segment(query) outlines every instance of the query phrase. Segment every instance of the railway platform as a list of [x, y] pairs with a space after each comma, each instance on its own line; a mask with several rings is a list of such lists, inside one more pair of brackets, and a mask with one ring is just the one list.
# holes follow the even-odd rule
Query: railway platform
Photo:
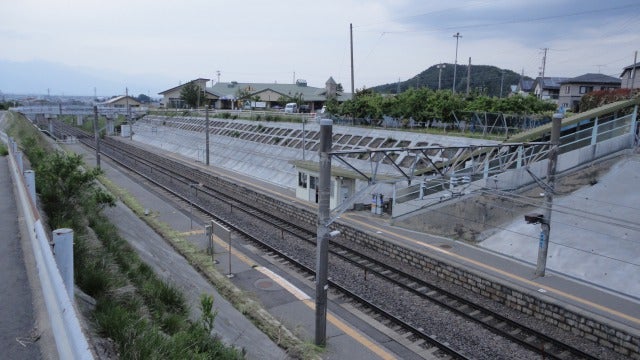
[[[535, 265], [514, 259], [499, 253], [450, 239], [420, 233], [393, 226], [386, 218], [366, 212], [347, 212], [338, 220], [408, 248], [437, 257], [472, 272], [482, 273], [500, 280], [533, 296], [545, 297], [548, 301], [580, 311], [591, 313], [602, 322], [624, 327], [635, 333], [640, 332], [640, 301], [635, 297], [598, 286], [583, 280], [549, 270], [544, 278], [534, 276]], [[298, 335], [311, 342], [313, 338], [313, 310], [307, 305], [314, 292], [307, 279], [290, 280], [288, 284], [280, 284], [277, 277], [269, 277], [255, 269], [264, 268], [269, 269], [270, 258], [258, 257], [246, 261], [234, 255], [229, 263], [222, 255], [220, 268], [222, 272], [231, 263], [230, 273], [234, 273], [234, 284], [261, 294], [260, 299], [268, 310], [279, 318], [290, 328], [298, 329]], [[323, 358], [364, 358], [387, 357], [409, 358], [419, 356], [409, 350], [411, 345], [396, 338], [392, 334], [379, 331], [359, 318], [356, 314], [340, 307], [330, 305], [329, 310], [343, 320], [328, 325], [328, 346]], [[136, 145], [198, 166], [203, 170], [212, 172], [242, 184], [287, 200], [299, 207], [313, 210], [314, 206], [296, 198], [293, 191], [272, 184], [258, 181], [254, 178], [212, 166], [206, 167], [204, 164], [136, 142]], [[218, 244], [216, 252], [225, 253], [224, 244]], [[197, 243], [202, 237], [195, 236], [192, 240]], [[289, 284], [298, 290], [290, 291]], [[147, 200], [148, 196], [144, 195], [138, 198]], [[345, 328], [345, 324], [356, 324]], [[119, 141], [131, 141], [126, 138]], [[343, 349], [349, 349], [345, 354]]]
[[[388, 217], [378, 215], [365, 211], [354, 211], [343, 213], [338, 221], [372, 233], [389, 241], [419, 252], [437, 256], [447, 261], [474, 272], [484, 273], [502, 280], [519, 288], [526, 289], [531, 295], [548, 297], [556, 302], [592, 313], [612, 324], [621, 324], [640, 332], [640, 298], [613, 289], [637, 284], [619, 284], [609, 287], [600, 286], [583, 279], [566, 275], [548, 268], [544, 277], [535, 277], [535, 264], [519, 260], [501, 253], [459, 241], [409, 230], [392, 225]], [[205, 171], [211, 171], [245, 185], [287, 200], [299, 207], [315, 210], [313, 205], [296, 198], [294, 191], [268, 183], [262, 182], [250, 177], [213, 166], [208, 167], [201, 163], [174, 153], [170, 153], [135, 141], [135, 145], [155, 151], [191, 163]], [[592, 266], [601, 266], [604, 273], [616, 272], [615, 263], [599, 263]], [[581, 257], [566, 260], [581, 263]], [[640, 248], [637, 248], [637, 256], [640, 256]]]
[[[216, 289], [181, 256], [166, 242], [125, 206], [119, 202], [117, 207], [106, 209], [106, 213], [118, 227], [123, 237], [130, 241], [142, 258], [164, 279], [175, 285], [185, 293], [191, 308], [198, 308], [200, 294], [206, 293], [214, 295], [214, 308], [219, 311], [214, 324], [214, 331], [227, 343], [245, 349], [249, 359], [286, 359], [290, 357], [219, 294]], [[231, 274], [230, 280], [239, 288], [256, 297], [265, 309], [303, 341], [313, 344], [315, 331], [314, 284], [312, 279], [292, 278], [278, 270], [277, 260], [259, 254], [248, 245], [241, 249], [232, 248], [230, 253], [227, 243], [214, 243], [214, 258], [219, 262], [216, 266], [220, 273], [227, 275]], [[330, 294], [327, 321], [327, 346], [319, 356], [324, 359], [430, 359], [434, 357], [427, 353], [419, 355], [421, 350], [405, 339], [400, 339], [391, 331], [377, 329], [356, 312], [348, 311], [334, 303]], [[108, 178], [118, 186], [126, 190], [155, 217], [169, 225], [203, 250], [208, 246], [202, 231], [204, 225], [190, 216], [190, 209], [177, 209], [170, 205], [166, 197], [133, 180], [102, 157], [101, 166]], [[91, 166], [95, 165], [95, 155], [78, 143], [64, 146], [70, 150], [83, 155], [85, 162]]]

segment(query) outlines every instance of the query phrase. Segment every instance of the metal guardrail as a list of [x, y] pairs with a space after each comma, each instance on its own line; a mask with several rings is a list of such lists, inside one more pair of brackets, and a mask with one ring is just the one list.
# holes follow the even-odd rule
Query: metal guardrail
[[69, 297], [51, 250], [49, 239], [41, 222], [39, 213], [29, 194], [24, 180], [15, 157], [17, 146], [15, 142], [4, 133], [0, 131], [0, 138], [8, 144], [10, 156], [9, 157], [10, 171], [16, 188], [17, 198], [29, 231], [29, 236], [38, 271], [40, 283], [58, 353], [59, 359], [94, 359], [87, 340], [83, 332], [72, 301]]
[[[626, 148], [639, 147], [640, 135], [638, 129], [640, 125], [637, 121], [637, 108], [633, 113], [616, 118], [610, 117], [598, 117], [568, 126], [565, 130], [575, 127], [577, 131], [560, 136], [560, 154], [567, 154], [573, 151], [589, 147], [593, 149], [591, 154], [576, 158], [571, 161], [582, 161], [582, 163], [594, 160], [600, 156]], [[400, 204], [414, 200], [423, 199], [429, 195], [437, 194], [437, 201], [455, 197], [463, 192], [467, 183], [482, 179], [486, 180], [491, 176], [502, 173], [506, 170], [515, 169], [520, 164], [528, 164], [527, 158], [535, 155], [518, 152], [516, 161], [512, 163], [510, 168], [505, 169], [503, 159], [513, 155], [506, 153], [490, 161], [482, 174], [456, 174], [449, 178], [441, 178], [427, 179], [422, 182], [396, 191], [394, 201], [394, 210], [396, 204]], [[603, 146], [607, 148], [596, 153], [596, 147], [607, 142], [616, 142], [609, 146]], [[534, 156], [546, 158], [547, 148]], [[580, 163], [576, 163], [572, 165], [577, 167]], [[627, 144], [626, 138], [630, 139]], [[467, 179], [463, 179], [466, 175]]]
[[[29, 117], [39, 114], [52, 115], [71, 115], [76, 116], [80, 115], [85, 116], [90, 116], [94, 115], [94, 110], [92, 105], [60, 105], [58, 106], [25, 106], [13, 107], [8, 110], [12, 111], [19, 112]], [[101, 115], [126, 115], [130, 114], [135, 117], [149, 113], [147, 107], [129, 107], [129, 110], [125, 107], [102, 106], [98, 105], [98, 113]]]
[[[228, 116], [237, 116], [237, 118], [246, 119], [258, 119], [266, 121], [268, 116], [275, 117], [279, 117], [283, 121], [289, 122], [296, 119], [305, 120], [305, 122], [315, 121], [317, 115], [315, 112], [305, 113], [286, 113], [282, 111], [272, 110], [246, 110], [214, 109], [209, 109], [209, 115], [211, 119], [227, 116], [222, 114], [229, 114]], [[198, 117], [204, 119], [205, 115], [205, 109], [155, 109], [150, 112], [154, 115], [165, 116]], [[278, 121], [273, 119], [272, 119], [268, 121]]]

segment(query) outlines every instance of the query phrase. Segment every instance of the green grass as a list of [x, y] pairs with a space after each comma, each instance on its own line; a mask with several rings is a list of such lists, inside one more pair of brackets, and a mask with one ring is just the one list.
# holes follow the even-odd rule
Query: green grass
[[[93, 200], [75, 204], [78, 208], [69, 224], [74, 224], [74, 269], [77, 286], [96, 299], [96, 307], [91, 316], [100, 335], [114, 340], [121, 359], [243, 359], [243, 351], [225, 346], [216, 338], [212, 337], [201, 321], [193, 322], [188, 319], [188, 311], [183, 294], [171, 285], [159, 279], [148, 265], [144, 264], [128, 243], [119, 235], [116, 227], [103, 216]], [[48, 153], [39, 143], [47, 143], [37, 130], [24, 119], [12, 115], [9, 126], [10, 132], [21, 144], [27, 140], [30, 153], [44, 155], [40, 160], [46, 162]], [[56, 199], [46, 199], [48, 206], [55, 206]], [[53, 182], [58, 183], [60, 179], [50, 176]]]
[[144, 221], [167, 241], [177, 251], [186, 258], [188, 262], [209, 280], [217, 289], [220, 294], [251, 321], [273, 341], [286, 350], [291, 358], [308, 359], [318, 359], [318, 353], [323, 350], [310, 343], [302, 341], [285, 327], [245, 293], [237, 288], [228, 278], [219, 272], [211, 262], [211, 256], [200, 250], [181, 235], [166, 224], [158, 221], [154, 216], [144, 216], [144, 209], [133, 196], [123, 189], [118, 187], [105, 177], [99, 179], [107, 189], [125, 204], [140, 218]]

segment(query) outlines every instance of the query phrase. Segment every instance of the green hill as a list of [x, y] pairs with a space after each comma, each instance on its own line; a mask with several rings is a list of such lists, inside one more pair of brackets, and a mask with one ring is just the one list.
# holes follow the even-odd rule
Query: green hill
[[[471, 74], [470, 91], [477, 92], [490, 96], [500, 96], [501, 83], [502, 81], [502, 95], [505, 96], [510, 92], [510, 86], [518, 84], [521, 78], [521, 75], [511, 70], [503, 69], [493, 66], [485, 65], [471, 65]], [[412, 78], [401, 82], [381, 85], [370, 88], [371, 90], [381, 93], [394, 93], [402, 92], [410, 88], [418, 88], [427, 87], [436, 90], [438, 89], [438, 83], [439, 69], [438, 69], [435, 64]], [[456, 74], [456, 92], [465, 93], [467, 85], [467, 73], [468, 65], [462, 65], [458, 64]], [[445, 68], [442, 69], [441, 82], [441, 89], [452, 89], [454, 69], [454, 64], [445, 64]], [[524, 79], [532, 79], [525, 76]], [[504, 71], [504, 80], [502, 77]]]

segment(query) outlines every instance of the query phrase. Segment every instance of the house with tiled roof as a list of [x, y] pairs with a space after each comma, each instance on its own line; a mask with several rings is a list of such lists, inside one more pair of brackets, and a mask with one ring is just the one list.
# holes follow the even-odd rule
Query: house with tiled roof
[[560, 88], [560, 83], [566, 80], [566, 77], [539, 77], [534, 80], [532, 87], [534, 93], [539, 99], [546, 100], [552, 100], [557, 102], [559, 96]]
[[[198, 79], [194, 80], [202, 89], [208, 104], [217, 109], [234, 109], [241, 108], [247, 104], [248, 106], [261, 105], [257, 107], [268, 109], [277, 108], [287, 102], [299, 101], [301, 105], [307, 105], [311, 111], [321, 108], [327, 100], [332, 99], [342, 102], [351, 98], [351, 94], [343, 92], [334, 79], [330, 77], [323, 88], [309, 86], [305, 80], [297, 80], [295, 84], [282, 83], [242, 83], [234, 81], [230, 82], [218, 82], [209, 87], [205, 86], [208, 79]], [[164, 91], [158, 94], [163, 95], [165, 106], [171, 108], [175, 107], [179, 108], [184, 106], [180, 97], [180, 92], [184, 84]]]
[[140, 107], [141, 103], [134, 97], [122, 95], [123, 96], [117, 96], [105, 101], [101, 104], [104, 106], [117, 108], [136, 107]]
[[532, 79], [521, 78], [517, 85], [515, 90], [514, 92], [518, 94], [529, 94], [532, 92], [533, 88], [534, 80]]
[[185, 106], [184, 102], [181, 98], [181, 91], [184, 86], [189, 83], [193, 83], [201, 89], [203, 96], [202, 106], [209, 106], [219, 100], [219, 96], [207, 90], [206, 84], [210, 79], [203, 78], [199, 78], [190, 81], [184, 84], [179, 84], [179, 85], [163, 91], [158, 94], [163, 96], [163, 106], [169, 108], [184, 108]]
[[582, 96], [592, 91], [605, 90], [610, 90], [619, 89], [621, 85], [621, 79], [603, 74], [595, 73], [588, 73], [573, 78], [567, 79], [561, 82], [561, 89], [558, 101], [559, 105], [564, 107], [566, 109], [570, 109], [575, 112], [579, 111], [579, 104]]
[[632, 89], [630, 88], [636, 89], [640, 88], [640, 75], [638, 74], [640, 71], [640, 63], [635, 63], [624, 68], [622, 74], [620, 75], [621, 81], [621, 87], [623, 88]]

